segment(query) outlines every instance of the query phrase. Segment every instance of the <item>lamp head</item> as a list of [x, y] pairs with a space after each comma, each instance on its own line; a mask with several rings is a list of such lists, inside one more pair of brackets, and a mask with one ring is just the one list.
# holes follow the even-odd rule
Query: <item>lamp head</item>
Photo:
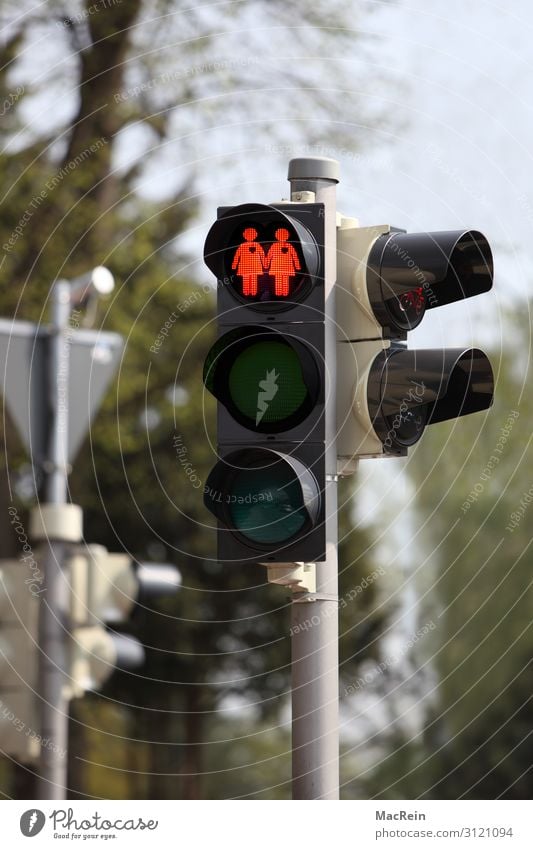
[[114, 278], [112, 273], [104, 266], [97, 266], [85, 274], [77, 278], [71, 282], [71, 302], [73, 306], [80, 306], [84, 304], [93, 297], [108, 295], [114, 290]]

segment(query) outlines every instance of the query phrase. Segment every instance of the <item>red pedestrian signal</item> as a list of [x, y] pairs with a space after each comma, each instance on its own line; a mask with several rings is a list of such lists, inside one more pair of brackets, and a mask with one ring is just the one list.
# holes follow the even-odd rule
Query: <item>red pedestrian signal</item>
[[288, 297], [289, 293], [289, 281], [295, 277], [296, 273], [301, 267], [298, 255], [293, 245], [288, 242], [289, 236], [289, 231], [284, 228], [278, 228], [275, 233], [276, 240], [269, 249], [266, 260], [266, 267], [274, 281], [274, 292], [277, 297]]
[[[227, 294], [219, 304], [222, 313], [231, 306], [235, 307], [238, 303], [257, 308], [261, 312], [287, 310], [292, 304], [304, 303], [320, 311], [320, 294], [312, 292], [320, 274], [320, 249], [314, 232], [317, 228], [317, 205], [308, 204], [304, 214], [296, 216], [294, 206], [286, 210], [258, 204], [247, 204], [219, 211], [219, 218], [207, 235], [204, 257], [209, 268], [217, 277], [219, 284]], [[227, 323], [238, 323], [238, 316], [234, 313]]]

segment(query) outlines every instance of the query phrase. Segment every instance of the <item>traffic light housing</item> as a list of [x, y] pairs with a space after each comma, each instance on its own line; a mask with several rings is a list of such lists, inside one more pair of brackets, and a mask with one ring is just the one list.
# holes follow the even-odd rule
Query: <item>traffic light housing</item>
[[206, 357], [203, 383], [218, 400], [218, 461], [206, 481], [203, 502], [218, 521], [218, 559], [231, 562], [269, 562], [318, 561], [324, 559], [325, 545], [324, 516], [325, 375], [324, 266], [324, 204], [311, 203], [251, 204], [222, 208], [205, 241], [204, 260], [217, 279], [218, 338]]
[[[115, 668], [132, 669], [144, 662], [144, 646], [136, 639], [114, 629], [127, 620], [137, 605], [145, 605], [150, 599], [174, 594], [179, 588], [181, 580], [179, 571], [172, 565], [137, 563], [127, 554], [110, 554], [103, 546], [90, 545], [71, 549], [65, 564], [65, 591], [70, 597], [68, 622], [65, 626], [65, 634], [69, 633], [68, 648], [68, 665], [65, 671], [65, 695], [70, 699], [101, 688]], [[47, 592], [42, 583], [42, 553], [29, 556], [31, 569], [21, 560], [0, 560], [0, 754], [7, 754], [22, 763], [38, 761], [42, 745], [53, 745], [53, 741], [42, 741], [39, 733], [40, 723], [38, 669], [39, 652], [38, 625], [40, 600]]]
[[92, 544], [72, 550], [68, 565], [71, 588], [70, 678], [68, 686], [70, 698], [82, 696], [86, 690], [99, 690], [116, 668], [130, 669], [140, 666], [144, 661], [143, 645], [134, 637], [116, 630], [116, 626], [127, 621], [137, 605], [144, 605], [149, 599], [174, 594], [181, 584], [180, 572], [170, 564], [145, 564], [134, 561], [127, 553], [109, 553], [104, 546]]
[[0, 565], [0, 754], [6, 754], [23, 763], [37, 760], [40, 751], [39, 724], [37, 709], [37, 677], [38, 639], [37, 635], [39, 595], [43, 588], [31, 570], [20, 560], [1, 560]]
[[478, 349], [445, 349], [409, 350], [405, 344], [408, 332], [419, 325], [427, 310], [471, 297], [490, 290], [493, 279], [492, 254], [486, 238], [476, 230], [410, 234], [385, 226], [359, 228], [352, 219], [339, 226], [337, 247], [338, 267], [337, 314], [338, 318], [338, 404], [337, 408], [339, 469], [353, 472], [353, 461], [359, 457], [402, 456], [420, 439], [426, 426], [485, 409], [493, 402], [493, 375], [488, 357]]

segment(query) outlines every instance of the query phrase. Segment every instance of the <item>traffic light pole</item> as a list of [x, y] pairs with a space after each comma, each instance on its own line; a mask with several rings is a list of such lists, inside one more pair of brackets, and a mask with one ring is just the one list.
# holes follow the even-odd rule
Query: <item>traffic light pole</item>
[[[41, 747], [38, 799], [66, 799], [68, 732], [68, 700], [65, 694], [66, 647], [65, 594], [66, 587], [62, 571], [65, 558], [65, 542], [51, 530], [44, 560], [44, 586], [46, 590], [41, 597], [39, 620], [39, 694], [41, 702], [41, 737], [51, 743]], [[51, 416], [48, 457], [45, 466], [45, 494], [47, 505], [66, 505], [68, 489], [68, 392], [69, 342], [67, 331], [71, 309], [70, 284], [59, 280], [51, 289], [52, 327], [47, 368], [47, 387]]]
[[326, 525], [326, 561], [316, 564], [316, 593], [296, 594], [293, 598], [291, 617], [292, 684], [292, 773], [293, 799], [339, 799], [338, 665], [338, 561], [336, 407], [336, 322], [335, 299], [336, 267], [336, 185], [338, 181], [338, 162], [325, 158], [292, 159], [289, 165], [289, 180], [291, 184], [291, 200], [296, 202], [306, 199], [305, 192], [314, 192], [316, 202], [325, 204], [325, 352], [326, 372], [325, 403]]

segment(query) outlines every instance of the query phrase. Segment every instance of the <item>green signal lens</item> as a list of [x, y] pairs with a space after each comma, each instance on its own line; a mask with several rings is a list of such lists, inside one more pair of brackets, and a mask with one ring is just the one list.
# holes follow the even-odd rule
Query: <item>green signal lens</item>
[[295, 350], [289, 345], [276, 340], [267, 340], [252, 343], [239, 353], [230, 369], [228, 383], [231, 400], [240, 413], [252, 421], [257, 428], [284, 422], [296, 414], [308, 399], [308, 391], [302, 372], [300, 360]]
[[301, 489], [293, 470], [285, 462], [278, 462], [268, 467], [242, 470], [234, 478], [231, 493], [226, 496], [230, 502], [230, 514], [235, 530], [253, 542], [261, 544], [285, 543], [294, 537], [305, 525], [307, 514], [303, 502]]

